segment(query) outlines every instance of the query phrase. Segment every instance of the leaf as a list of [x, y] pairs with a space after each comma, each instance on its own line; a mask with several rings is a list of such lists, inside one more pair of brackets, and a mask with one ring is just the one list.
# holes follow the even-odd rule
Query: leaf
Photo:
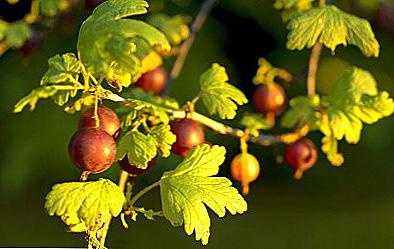
[[292, 18], [287, 27], [290, 31], [288, 37], [287, 48], [291, 50], [303, 50], [305, 47], [310, 48], [318, 42], [322, 43], [333, 52], [334, 52], [337, 46], [341, 44], [345, 46], [349, 44], [357, 46], [362, 51], [364, 55], [369, 57], [371, 56], [378, 57], [380, 52], [380, 46], [376, 38], [368, 21], [364, 19], [357, 17], [342, 11], [334, 6], [324, 6], [326, 7], [314, 8], [304, 11]]
[[259, 67], [254, 78], [253, 77], [253, 82], [255, 85], [264, 84], [272, 84], [276, 83], [274, 79], [279, 78], [286, 82], [290, 82], [292, 78], [292, 75], [287, 72], [286, 70], [279, 68], [274, 67], [264, 58], [260, 58], [258, 61]]
[[8, 46], [14, 48], [21, 48], [25, 43], [31, 36], [31, 30], [29, 26], [25, 21], [21, 20], [10, 23], [7, 22], [0, 19], [0, 40], [1, 40]]
[[242, 119], [241, 121], [241, 125], [247, 128], [251, 133], [251, 134], [256, 136], [259, 134], [258, 130], [268, 130], [272, 128], [273, 127], [271, 123], [267, 121], [267, 120], [262, 114], [258, 113], [254, 113], [252, 114], [245, 114]]
[[211, 68], [202, 74], [200, 78], [201, 97], [205, 106], [211, 114], [217, 113], [221, 119], [232, 119], [236, 116], [237, 104], [239, 105], [246, 104], [248, 101], [244, 94], [238, 89], [232, 85], [227, 82], [229, 79], [225, 68], [216, 63], [214, 63]]
[[65, 53], [67, 54], [53, 56], [48, 60], [48, 64], [49, 68], [43, 77], [41, 81], [41, 85], [56, 84], [62, 83], [63, 84], [69, 83], [73, 84], [78, 81], [78, 76], [81, 70], [79, 61], [73, 53]]
[[70, 230], [75, 232], [80, 231], [80, 232], [88, 230], [94, 233], [105, 224], [104, 223], [109, 222], [110, 218], [118, 216], [122, 209], [125, 199], [123, 192], [118, 186], [109, 180], [105, 179], [99, 179], [98, 181], [84, 182], [74, 182], [62, 183], [54, 185], [46, 197], [45, 208], [50, 216], [56, 215], [61, 217], [63, 221], [68, 225]]
[[[164, 34], [152, 26], [142, 21], [130, 19], [121, 19], [134, 15], [146, 13], [148, 5], [146, 1], [140, 0], [108, 0], [96, 8], [93, 13], [82, 25], [80, 31], [77, 45], [81, 60], [86, 66], [88, 71], [92, 73], [97, 78], [105, 78], [109, 81], [114, 79], [123, 77], [129, 73], [132, 80], [140, 76], [141, 58], [137, 58], [136, 51], [137, 48], [131, 39], [138, 37], [146, 41], [148, 45], [158, 50], [169, 51], [171, 48], [169, 43]], [[114, 74], [119, 74], [119, 77], [115, 77]], [[114, 64], [116, 69], [114, 72]]]
[[345, 71], [335, 85], [331, 96], [325, 99], [327, 107], [327, 113], [331, 130], [335, 139], [340, 140], [344, 137], [348, 143], [356, 143], [360, 140], [361, 131], [363, 127], [363, 123], [372, 124], [376, 122], [380, 119], [391, 115], [394, 111], [394, 103], [387, 92], [378, 92], [376, 80], [369, 72], [359, 68], [355, 67]]
[[151, 128], [151, 132], [150, 134], [154, 139], [159, 150], [160, 150], [162, 157], [166, 157], [170, 156], [170, 152], [172, 144], [176, 142], [176, 136], [171, 132], [171, 128], [170, 125], [166, 124], [161, 124]]
[[225, 148], [220, 146], [211, 146], [204, 144], [195, 147], [175, 170], [169, 171], [164, 173], [160, 181], [160, 189], [163, 213], [165, 218], [170, 221], [173, 226], [179, 226], [184, 225], [185, 232], [190, 236], [194, 230], [196, 241], [201, 240], [202, 244], [207, 245], [210, 233], [210, 219], [206, 207], [208, 207], [216, 213], [219, 217], [223, 217], [227, 209], [231, 214], [242, 213], [247, 210], [247, 204], [243, 198], [232, 185], [231, 181], [223, 177], [211, 177], [219, 172], [219, 166], [224, 162]]
[[287, 110], [282, 118], [281, 123], [282, 126], [288, 128], [292, 128], [296, 126], [300, 122], [303, 124], [308, 125], [311, 130], [315, 130], [319, 128], [319, 123], [321, 115], [317, 110], [320, 105], [320, 98], [317, 94], [311, 98], [306, 96], [302, 96], [296, 97], [290, 100], [289, 105], [290, 103], [290, 108]]
[[333, 133], [331, 128], [329, 122], [327, 114], [323, 114], [321, 117], [320, 125], [320, 129], [323, 134], [325, 135], [322, 139], [322, 150], [326, 155], [331, 164], [335, 166], [340, 166], [344, 163], [344, 158], [342, 154], [338, 152], [338, 141], [333, 137]]
[[276, 0], [274, 4], [274, 8], [281, 10], [282, 10], [282, 20], [285, 22], [289, 21], [289, 20], [300, 12], [304, 10], [312, 8], [313, 7], [312, 3], [316, 0]]
[[42, 14], [48, 16], [52, 17], [56, 15], [56, 14], [69, 8], [70, 4], [69, 0], [40, 0], [40, 10]]
[[16, 113], [21, 112], [25, 107], [29, 105], [30, 106], [30, 110], [33, 111], [34, 110], [39, 99], [44, 98], [48, 98], [54, 96], [57, 92], [56, 88], [51, 86], [47, 86], [47, 87], [38, 88], [33, 90], [30, 94], [24, 97], [20, 100], [17, 103], [14, 107], [14, 108], [13, 112]]
[[123, 159], [126, 155], [130, 164], [135, 166], [141, 169], [145, 169], [148, 167], [148, 163], [156, 156], [157, 152], [156, 143], [153, 137], [142, 133], [136, 130], [131, 130], [122, 136], [118, 144], [117, 151], [116, 159], [119, 160]]
[[173, 16], [171, 17], [165, 14], [160, 13], [152, 16], [148, 19], [148, 23], [154, 26], [163, 32], [166, 36], [172, 45], [178, 45], [189, 36], [190, 32], [189, 28], [187, 24], [187, 17], [180, 15]]

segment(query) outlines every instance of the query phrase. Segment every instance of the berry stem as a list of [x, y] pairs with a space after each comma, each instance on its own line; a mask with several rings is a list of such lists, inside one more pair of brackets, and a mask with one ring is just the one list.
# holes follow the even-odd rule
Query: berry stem
[[129, 205], [131, 207], [133, 207], [137, 200], [143, 196], [145, 194], [156, 187], [160, 186], [160, 181], [161, 180], [157, 181], [150, 185], [146, 187], [139, 192], [132, 198], [131, 199]]
[[[240, 129], [231, 127], [210, 118], [199, 113], [195, 111], [191, 113], [187, 111], [181, 110], [175, 110], [167, 109], [169, 115], [174, 119], [190, 119], [200, 123], [203, 125], [220, 134], [227, 135], [237, 138], [241, 138], [245, 137], [245, 140], [251, 142], [264, 146], [270, 146], [276, 144], [282, 143], [289, 144], [295, 142], [301, 138], [306, 136], [309, 131], [309, 126], [304, 126], [291, 133], [287, 133], [279, 135], [269, 135], [261, 134], [258, 136], [254, 136], [250, 134], [245, 135], [245, 131]], [[106, 98], [115, 102], [120, 102], [127, 106], [129, 101], [118, 95], [112, 93]]]
[[168, 79], [164, 90], [162, 91], [161, 96], [167, 96], [171, 88], [172, 82], [177, 79], [182, 69], [187, 56], [190, 49], [195, 39], [196, 35], [200, 30], [204, 24], [209, 14], [213, 8], [217, 0], [206, 0], [202, 5], [196, 17], [191, 26], [190, 30], [190, 34], [188, 38], [183, 42], [179, 49], [179, 52]]
[[[121, 170], [118, 183], [119, 188], [124, 192], [127, 182], [128, 178], [128, 174], [126, 171], [122, 170]], [[108, 234], [109, 227], [111, 222], [111, 219], [109, 219], [109, 221], [104, 225], [100, 240], [100, 243], [102, 247], [104, 247], [107, 234]]]
[[322, 48], [322, 44], [318, 41], [313, 47], [312, 49], [310, 58], [309, 63], [309, 68], [307, 82], [307, 93], [309, 97], [311, 97], [315, 95], [316, 83], [316, 74], [319, 61], [321, 53]]

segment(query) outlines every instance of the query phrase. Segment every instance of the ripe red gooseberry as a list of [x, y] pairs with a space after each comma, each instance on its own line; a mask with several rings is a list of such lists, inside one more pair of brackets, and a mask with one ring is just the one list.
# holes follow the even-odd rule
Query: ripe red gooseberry
[[71, 159], [74, 163], [77, 166], [85, 172], [97, 174], [102, 172], [109, 168], [115, 160], [116, 152], [116, 144], [114, 139], [107, 133], [105, 131], [93, 128], [88, 128], [79, 130], [73, 135], [70, 141], [68, 149]]
[[287, 146], [285, 153], [285, 158], [287, 162], [290, 166], [296, 170], [295, 175], [294, 173], [294, 178], [301, 179], [303, 175], [303, 172], [309, 169], [316, 163], [317, 159], [317, 152], [315, 146], [311, 140], [307, 138], [302, 138], [296, 142]]
[[174, 121], [171, 125], [171, 130], [176, 136], [176, 142], [172, 146], [171, 151], [176, 154], [181, 156], [185, 156], [194, 146], [202, 144], [205, 140], [203, 128], [199, 123], [193, 120], [189, 119], [181, 119]]
[[168, 76], [166, 71], [164, 67], [160, 66], [156, 68], [143, 74], [135, 84], [135, 86], [140, 88], [144, 90], [146, 92], [151, 92], [157, 94], [161, 92], [164, 88], [166, 84]]
[[[102, 130], [106, 132], [111, 136], [115, 138], [118, 136], [120, 129], [120, 122], [118, 117], [116, 113], [109, 108], [104, 106], [99, 106], [97, 110], [97, 113], [99, 121], [99, 125], [98, 129]], [[94, 107], [83, 112], [79, 120], [79, 128], [97, 128], [96, 125], [96, 120], [94, 117]]]

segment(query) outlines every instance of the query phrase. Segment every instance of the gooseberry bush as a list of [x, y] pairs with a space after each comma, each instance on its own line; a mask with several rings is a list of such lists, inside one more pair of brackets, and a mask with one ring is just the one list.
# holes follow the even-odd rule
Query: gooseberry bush
[[[261, 163], [248, 150], [248, 145], [252, 143], [262, 146], [286, 144], [285, 159], [294, 171], [295, 179], [301, 179], [304, 173], [316, 164], [319, 147], [333, 166], [342, 166], [345, 157], [338, 151], [338, 143], [343, 140], [351, 144], [358, 144], [364, 124], [372, 124], [394, 112], [394, 103], [387, 92], [378, 90], [375, 78], [367, 70], [354, 66], [344, 71], [335, 84], [330, 96], [322, 96], [315, 93], [317, 67], [323, 46], [330, 49], [333, 55], [338, 45], [355, 45], [366, 57], [378, 57], [380, 52], [379, 44], [368, 21], [345, 12], [323, 0], [275, 0], [274, 7], [281, 11], [283, 20], [288, 29], [287, 46], [289, 50], [311, 49], [307, 81], [307, 95], [292, 97], [289, 102], [282, 84], [292, 82], [292, 76], [286, 69], [275, 67], [264, 58], [259, 59], [253, 83], [257, 86], [251, 101], [257, 113], [244, 113], [237, 128], [226, 125], [220, 120], [234, 119], [238, 114], [238, 106], [248, 104], [246, 96], [231, 83], [224, 66], [215, 63], [198, 77], [200, 89], [193, 98], [183, 105], [167, 95], [173, 81], [177, 79], [192, 43], [210, 11], [216, 4], [216, 0], [205, 0], [191, 26], [183, 15], [169, 16], [163, 13], [150, 15], [146, 18], [134, 18], [148, 12], [148, 3], [143, 0], [108, 0], [103, 2], [87, 1], [88, 8], [94, 10], [81, 26], [75, 53], [56, 55], [48, 59], [48, 68], [37, 88], [16, 103], [14, 112], [19, 113], [27, 106], [33, 111], [40, 99], [50, 99], [70, 114], [81, 112], [77, 130], [71, 138], [68, 148], [71, 160], [81, 171], [81, 177], [75, 181], [55, 184], [46, 197], [45, 208], [50, 216], [59, 216], [70, 232], [85, 233], [89, 248], [104, 248], [106, 237], [112, 218], [119, 217], [125, 228], [139, 216], [149, 219], [164, 217], [174, 226], [183, 226], [186, 233], [206, 246], [210, 235], [209, 208], [221, 218], [227, 212], [240, 215], [247, 210], [247, 203], [229, 179], [217, 175], [226, 155], [225, 146], [208, 144], [204, 136], [204, 127], [218, 133], [239, 139], [241, 152], [232, 159], [230, 170], [233, 179], [240, 182], [243, 194], [249, 193], [249, 184], [259, 178]], [[37, 12], [16, 23], [0, 22], [0, 41], [10, 48], [22, 47], [32, 32], [26, 27], [40, 13], [53, 16], [71, 2], [61, 0], [51, 1], [52, 5], [44, 5], [49, 1], [41, 0]], [[159, 180], [137, 192], [134, 191], [135, 178], [148, 173], [158, 158], [167, 158], [172, 154], [183, 157], [183, 161], [172, 170], [163, 172]], [[138, 203], [140, 197], [156, 187], [160, 188], [161, 210], [152, 210]], [[118, 185], [105, 177], [105, 170], [119, 162], [120, 175]], [[283, 134], [269, 133], [281, 113], [280, 124], [289, 131]], [[322, 136], [321, 144], [316, 145], [306, 136], [313, 132], [320, 132]], [[170, 57], [176, 57], [172, 71], [167, 73], [162, 62]], [[200, 114], [196, 108], [197, 102], [202, 102], [211, 117]], [[100, 180], [89, 180], [90, 174], [100, 174]], [[115, 108], [108, 108], [110, 101]]]

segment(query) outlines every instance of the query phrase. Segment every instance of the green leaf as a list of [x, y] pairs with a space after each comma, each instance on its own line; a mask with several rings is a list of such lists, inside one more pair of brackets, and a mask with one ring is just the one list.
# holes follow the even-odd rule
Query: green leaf
[[[169, 114], [168, 113], [173, 110], [179, 109], [179, 105], [176, 100], [169, 98], [162, 98], [158, 96], [151, 93], [145, 93], [142, 89], [138, 88], [132, 88], [127, 91], [123, 92], [122, 96], [128, 100], [127, 108], [132, 109], [131, 113], [133, 112], [123, 124], [126, 128], [131, 125], [131, 121], [139, 116], [137, 112], [147, 114], [147, 113], [159, 120], [161, 123], [168, 124], [170, 120]], [[133, 119], [130, 119], [131, 116]]]
[[322, 139], [322, 150], [326, 155], [331, 164], [335, 166], [340, 166], [344, 163], [344, 158], [342, 154], [338, 152], [338, 142], [333, 135], [331, 127], [330, 127], [328, 118], [327, 114], [323, 114], [321, 120], [321, 124], [320, 128], [322, 133], [325, 135]]
[[26, 106], [30, 106], [30, 110], [33, 111], [36, 107], [38, 100], [44, 98], [48, 98], [54, 96], [57, 92], [56, 88], [52, 86], [45, 86], [47, 87], [43, 87], [32, 90], [32, 92], [18, 101], [14, 107], [14, 113], [17, 113], [22, 111]]
[[223, 162], [225, 158], [225, 147], [215, 146], [211, 146], [203, 144], [195, 147], [175, 170], [169, 171], [164, 173], [160, 181], [160, 189], [163, 213], [165, 218], [170, 221], [173, 226], [181, 226], [183, 223], [185, 231], [190, 236], [194, 230], [196, 241], [201, 240], [202, 244], [207, 245], [210, 233], [210, 219], [206, 207], [208, 207], [216, 213], [219, 217], [223, 217], [227, 209], [231, 214], [242, 213], [247, 210], [247, 204], [243, 198], [232, 185], [231, 181], [223, 177], [210, 177], [217, 174], [220, 166]]
[[162, 157], [166, 157], [170, 156], [170, 152], [172, 144], [176, 142], [176, 136], [171, 132], [171, 128], [170, 125], [166, 124], [161, 124], [151, 128], [151, 132], [150, 134], [154, 139], [159, 150], [160, 150]]
[[142, 169], [146, 169], [148, 167], [148, 163], [156, 156], [157, 152], [156, 143], [153, 137], [149, 135], [146, 135], [136, 130], [131, 130], [122, 136], [118, 144], [117, 151], [116, 159], [119, 160], [123, 159], [126, 155], [130, 164]]
[[237, 104], [239, 105], [246, 104], [248, 101], [244, 94], [238, 89], [232, 85], [227, 82], [229, 79], [225, 68], [216, 63], [214, 63], [211, 68], [202, 74], [200, 78], [201, 97], [205, 106], [211, 114], [217, 113], [221, 119], [232, 119], [236, 116]]
[[73, 53], [65, 53], [67, 54], [53, 56], [48, 60], [48, 64], [49, 68], [43, 77], [41, 81], [41, 85], [56, 84], [73, 84], [78, 81], [78, 77], [81, 69], [79, 61]]
[[21, 20], [15, 22], [9, 23], [0, 19], [0, 40], [1, 40], [8, 46], [14, 48], [21, 48], [25, 43], [31, 36], [31, 30], [29, 26], [25, 21]]
[[274, 4], [274, 8], [281, 10], [282, 10], [282, 20], [285, 22], [289, 21], [290, 19], [296, 15], [301, 11], [312, 8], [313, 7], [312, 3], [316, 0], [276, 0]]
[[316, 95], [310, 98], [306, 96], [302, 96], [296, 97], [290, 100], [290, 108], [286, 112], [282, 118], [281, 123], [282, 126], [288, 128], [292, 128], [301, 122], [303, 124], [308, 125], [311, 130], [319, 129], [319, 123], [321, 115], [317, 110], [320, 105], [320, 96]]
[[187, 17], [180, 15], [173, 16], [171, 17], [165, 14], [160, 13], [152, 16], [148, 19], [148, 22], [163, 32], [166, 36], [172, 45], [178, 45], [189, 36], [190, 32], [189, 28], [187, 24]]
[[356, 67], [345, 71], [335, 85], [331, 96], [325, 99], [325, 105], [328, 105], [327, 112], [329, 121], [329, 125], [332, 130], [334, 139], [341, 140], [344, 136], [348, 143], [356, 143], [360, 140], [361, 131], [363, 127], [363, 123], [372, 124], [376, 122], [380, 119], [391, 115], [394, 111], [394, 103], [387, 92], [378, 92], [376, 80], [369, 72]]
[[98, 181], [84, 182], [74, 182], [62, 183], [54, 185], [46, 197], [45, 208], [50, 216], [56, 215], [61, 217], [71, 231], [88, 231], [94, 233], [96, 232], [113, 217], [118, 216], [122, 209], [125, 199], [123, 192], [118, 186], [109, 180], [105, 179], [99, 179]]
[[70, 5], [69, 0], [40, 0], [40, 10], [43, 15], [50, 16], [52, 17], [59, 13], [61, 11], [62, 11], [66, 10], [69, 6]]
[[362, 51], [365, 56], [371, 56], [378, 57], [380, 52], [380, 46], [372, 30], [370, 23], [366, 20], [352, 15], [342, 11], [334, 6], [324, 6], [326, 7], [314, 8], [304, 11], [292, 18], [287, 27], [290, 31], [288, 37], [287, 48], [291, 50], [303, 50], [305, 47], [310, 48], [318, 42], [322, 43], [333, 52], [334, 52], [337, 46], [341, 44], [345, 46], [349, 44], [357, 46]]
[[260, 133], [257, 131], [262, 130], [268, 130], [272, 128], [274, 126], [269, 122], [268, 122], [266, 118], [261, 114], [259, 113], [248, 114], [250, 113], [244, 115], [241, 121], [241, 125], [247, 128], [251, 133], [251, 134], [256, 136]]
[[[78, 50], [81, 59], [86, 66], [89, 72], [93, 73], [96, 78], [105, 78], [110, 82], [114, 77], [119, 79], [129, 73], [132, 80], [140, 75], [141, 60], [136, 54], [136, 49], [138, 49], [131, 39], [138, 37], [144, 40], [152, 47], [159, 50], [169, 51], [171, 47], [164, 34], [152, 26], [142, 21], [129, 19], [121, 19], [129, 16], [146, 13], [147, 2], [142, 0], [108, 0], [96, 8], [91, 16], [82, 24], [79, 35], [78, 42]], [[115, 77], [114, 74], [120, 74], [120, 77]]]

